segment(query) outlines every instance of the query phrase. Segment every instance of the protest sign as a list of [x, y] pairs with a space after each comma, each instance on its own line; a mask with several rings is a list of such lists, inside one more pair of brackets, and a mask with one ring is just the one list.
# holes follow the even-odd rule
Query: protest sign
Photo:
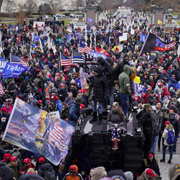
[[21, 148], [44, 156], [51, 162], [55, 165], [58, 165], [63, 157], [68, 153], [68, 145], [72, 134], [75, 128], [64, 121], [55, 117], [51, 117], [47, 112], [41, 109], [35, 107], [25, 102], [18, 98], [16, 98], [13, 109], [8, 122], [3, 138], [3, 140]]
[[59, 111], [54, 111], [56, 112], [50, 112], [49, 114], [54, 117], [59, 119], [60, 117]]
[[44, 30], [45, 22], [35, 21], [33, 23], [33, 28], [35, 28], [39, 30]]
[[82, 89], [88, 89], [89, 87], [88, 83], [87, 83], [86, 79], [88, 75], [88, 73], [85, 73], [81, 72], [80, 74], [80, 78]]
[[90, 50], [90, 55], [94, 57], [94, 58], [103, 57], [103, 59], [106, 59], [108, 57], [106, 55], [99, 53], [91, 51]]

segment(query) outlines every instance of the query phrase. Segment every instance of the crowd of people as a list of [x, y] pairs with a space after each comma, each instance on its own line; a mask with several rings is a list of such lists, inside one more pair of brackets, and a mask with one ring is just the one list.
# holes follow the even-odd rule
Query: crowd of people
[[[110, 108], [107, 116], [107, 120], [112, 134], [113, 150], [117, 151], [122, 131], [126, 131], [126, 125], [128, 113], [133, 107], [138, 106], [138, 112], [136, 117], [145, 137], [144, 148], [144, 158], [142, 161], [142, 174], [136, 179], [160, 179], [160, 171], [157, 159], [155, 157], [157, 141], [158, 143], [158, 151], [162, 150], [162, 156], [161, 163], [166, 163], [165, 154], [168, 146], [170, 153], [168, 163], [171, 164], [173, 155], [176, 151], [176, 145], [179, 135], [180, 95], [180, 57], [177, 53], [178, 45], [166, 52], [149, 52], [140, 57], [139, 54], [143, 46], [140, 36], [151, 32], [160, 37], [164, 42], [179, 41], [179, 29], [174, 28], [173, 31], [167, 34], [161, 26], [154, 27], [149, 23], [147, 15], [142, 13], [132, 13], [130, 19], [122, 17], [112, 17], [107, 14], [104, 19], [102, 19], [95, 25], [88, 25], [87, 27], [90, 32], [85, 37], [85, 31], [78, 29], [74, 29], [73, 25], [68, 27], [57, 24], [45, 22], [44, 30], [32, 29], [32, 22], [14, 26], [2, 24], [1, 32], [2, 38], [1, 55], [6, 61], [10, 61], [10, 54], [20, 57], [24, 61], [29, 63], [29, 69], [16, 78], [1, 78], [1, 80], [4, 91], [0, 98], [1, 111], [0, 118], [1, 137], [6, 128], [16, 98], [19, 98], [33, 106], [51, 112], [59, 111], [62, 119], [68, 123], [75, 127], [80, 121], [82, 109], [93, 106], [93, 118], [90, 122], [99, 125], [103, 123], [102, 114]], [[2, 141], [0, 151], [0, 173], [1, 179], [39, 179], [52, 180], [57, 178], [65, 180], [75, 179], [80, 180], [84, 179], [78, 170], [78, 162], [72, 161], [70, 167], [67, 156], [63, 158], [59, 166], [55, 166], [49, 162], [45, 157], [41, 156], [36, 157], [36, 165], [31, 162], [31, 153], [21, 149], [22, 162], [13, 154], [6, 153], [6, 149], [12, 149], [13, 145]], [[87, 44], [91, 49], [95, 51], [97, 47], [102, 48], [106, 51], [107, 59], [103, 59], [101, 56], [97, 58], [96, 64], [87, 65], [85, 62], [80, 64], [75, 68], [72, 66], [60, 66], [59, 60], [62, 53], [71, 59], [72, 51], [78, 51], [80, 43]], [[98, 179], [110, 180], [114, 179], [127, 180], [133, 179], [133, 172], [123, 172], [123, 170], [112, 170], [107, 173], [104, 167], [97, 167], [90, 170], [90, 174], [85, 179], [100, 180]], [[135, 72], [136, 68], [136, 75], [140, 77], [140, 83], [143, 87], [142, 98], [137, 101], [134, 96], [133, 82], [131, 78]], [[175, 165], [170, 170], [170, 180], [180, 179], [178, 171], [180, 165]], [[80, 79], [80, 72], [88, 73], [87, 77], [88, 89], [82, 89], [82, 85]], [[128, 32], [127, 41], [119, 42], [119, 36], [126, 32]], [[33, 42], [33, 34], [40, 35], [40, 42]], [[69, 29], [71, 29], [72, 38], [68, 40]], [[170, 133], [174, 138], [171, 143], [168, 138]], [[70, 154], [72, 143], [70, 140], [69, 149]], [[145, 17], [147, 21], [141, 21]], [[130, 33], [133, 28], [134, 34]], [[52, 43], [52, 47], [48, 43]]]

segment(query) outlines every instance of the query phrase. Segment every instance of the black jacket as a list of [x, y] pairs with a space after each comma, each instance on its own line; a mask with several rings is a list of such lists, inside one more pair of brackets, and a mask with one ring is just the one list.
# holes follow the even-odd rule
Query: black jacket
[[9, 119], [10, 115], [9, 113], [4, 114], [6, 115], [1, 114], [0, 117], [0, 122], [1, 132], [4, 132]]
[[150, 115], [146, 110], [144, 113], [143, 111], [143, 113], [139, 119], [138, 122], [139, 128], [140, 126], [143, 130], [145, 136], [148, 137], [153, 137], [154, 128], [153, 125], [153, 120]]
[[[156, 174], [158, 174], [160, 177], [160, 173], [157, 158], [156, 160], [154, 156], [152, 161], [153, 162], [150, 161], [148, 157], [145, 159], [143, 159], [142, 164], [142, 172], [145, 171], [146, 168], [149, 168], [154, 170]], [[154, 155], [154, 153], [150, 151], [148, 154], [152, 153]]]
[[174, 128], [175, 132], [175, 133], [176, 138], [179, 134], [179, 122], [176, 118], [174, 119], [169, 119], [171, 118], [168, 119]]
[[94, 98], [93, 100], [97, 102], [102, 102], [104, 101], [106, 96], [107, 96], [107, 79], [105, 75], [102, 75], [102, 73], [100, 69], [100, 67], [98, 71], [99, 76], [94, 76], [92, 82], [92, 86], [94, 87], [93, 90], [93, 98]]

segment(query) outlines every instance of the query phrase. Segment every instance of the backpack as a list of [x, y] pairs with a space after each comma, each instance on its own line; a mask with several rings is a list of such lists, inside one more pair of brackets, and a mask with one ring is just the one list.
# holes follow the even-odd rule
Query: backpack
[[69, 115], [69, 106], [66, 106], [62, 108], [61, 113], [60, 115], [61, 119], [66, 119]]
[[166, 142], [171, 145], [175, 143], [175, 137], [174, 133], [172, 129], [168, 130], [168, 135], [166, 139]]
[[44, 174], [44, 179], [47, 180], [56, 180], [56, 175], [54, 169], [52, 167], [48, 169], [45, 169]]

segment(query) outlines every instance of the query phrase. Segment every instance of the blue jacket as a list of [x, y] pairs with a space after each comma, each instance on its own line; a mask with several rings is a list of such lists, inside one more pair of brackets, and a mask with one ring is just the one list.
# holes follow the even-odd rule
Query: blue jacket
[[170, 77], [170, 82], [168, 86], [168, 92], [170, 88], [173, 87], [175, 91], [176, 89], [176, 81], [173, 81], [173, 78], [175, 77]]
[[56, 103], [56, 108], [59, 112], [61, 115], [61, 111], [63, 107], [61, 100], [58, 100]]
[[75, 122], [79, 119], [80, 113], [80, 107], [76, 102], [72, 100], [72, 101], [69, 102], [70, 106], [69, 104], [69, 114], [68, 119], [72, 121], [76, 121]]
[[176, 86], [176, 90], [175, 88], [176, 92], [179, 88], [180, 90], [180, 82], [179, 80]]

